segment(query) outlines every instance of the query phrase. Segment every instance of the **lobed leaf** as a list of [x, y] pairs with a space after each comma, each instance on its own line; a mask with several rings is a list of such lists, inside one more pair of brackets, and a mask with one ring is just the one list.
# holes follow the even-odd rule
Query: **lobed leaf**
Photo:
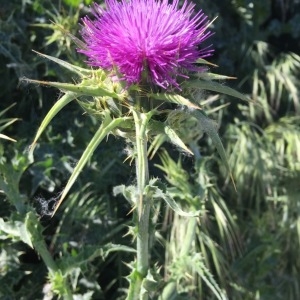
[[5, 222], [2, 217], [1, 219], [0, 217], [0, 230], [7, 234], [7, 237], [16, 238], [19, 240], [21, 240], [32, 248], [33, 248], [33, 246], [31, 240], [31, 235], [29, 231], [28, 231], [25, 223], [20, 221], [9, 221]]

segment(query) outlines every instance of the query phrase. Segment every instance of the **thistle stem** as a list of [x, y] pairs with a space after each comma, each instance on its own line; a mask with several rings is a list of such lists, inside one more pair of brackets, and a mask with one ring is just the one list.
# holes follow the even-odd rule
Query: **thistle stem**
[[[48, 249], [43, 237], [42, 233], [42, 229], [36, 216], [34, 213], [31, 212], [27, 214], [26, 220], [26, 224], [27, 228], [31, 235], [31, 241], [34, 248], [39, 255], [40, 255], [48, 270], [50, 277], [55, 277], [60, 271], [58, 266], [54, 260]], [[73, 300], [72, 292], [66, 277], [64, 277], [62, 287], [63, 287], [60, 291], [60, 296], [62, 296], [64, 300]]]
[[[51, 277], [55, 277], [60, 270], [50, 254], [44, 241], [45, 240], [39, 240], [41, 241], [35, 243], [34, 246], [36, 250], [42, 258], [48, 270], [49, 274]], [[64, 300], [73, 300], [73, 298], [71, 290], [68, 282], [66, 277], [64, 277], [62, 287], [63, 285], [63, 290], [60, 291], [62, 296]]]
[[136, 136], [135, 146], [136, 148], [136, 164], [137, 186], [137, 196], [136, 202], [138, 215], [136, 219], [137, 227], [137, 261], [136, 268], [138, 280], [135, 281], [135, 287], [133, 287], [136, 292], [132, 299], [149, 299], [146, 295], [141, 295], [141, 287], [143, 279], [147, 276], [149, 265], [149, 228], [151, 205], [151, 200], [145, 193], [145, 188], [149, 183], [149, 174], [147, 152], [147, 125], [152, 113], [144, 113], [139, 111], [133, 110], [133, 114], [135, 122]]

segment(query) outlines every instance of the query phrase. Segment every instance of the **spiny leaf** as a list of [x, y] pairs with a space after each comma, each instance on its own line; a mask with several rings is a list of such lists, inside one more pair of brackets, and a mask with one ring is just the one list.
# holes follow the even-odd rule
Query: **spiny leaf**
[[50, 60], [58, 64], [72, 72], [76, 73], [77, 74], [82, 77], [83, 76], [88, 76], [91, 74], [91, 70], [82, 68], [71, 64], [60, 59], [50, 56], [40, 53], [34, 50], [31, 50], [41, 56]]
[[165, 132], [168, 137], [169, 137], [170, 141], [190, 154], [193, 155], [193, 153], [184, 143], [177, 134], [170, 126], [166, 125], [165, 128]]
[[202, 64], [209, 65], [216, 67], [218, 66], [202, 58], [200, 58], [196, 60], [196, 63]]
[[8, 140], [14, 142], [16, 142], [16, 140], [9, 137], [5, 135], [0, 133], [0, 138]]
[[191, 114], [198, 119], [201, 125], [203, 131], [207, 133], [212, 140], [219, 154], [229, 173], [233, 184], [236, 191], [235, 181], [234, 183], [234, 181], [231, 170], [230, 169], [227, 157], [223, 145], [219, 136], [217, 130], [215, 123], [206, 116], [201, 112], [196, 110], [192, 111], [191, 110]]
[[72, 92], [68, 92], [60, 98], [52, 107], [43, 120], [41, 125], [38, 130], [36, 135], [30, 147], [31, 154], [33, 152], [37, 141], [47, 126], [59, 111], [62, 109], [69, 103], [76, 98], [77, 94]]
[[207, 268], [203, 262], [202, 256], [201, 258], [199, 254], [192, 257], [188, 256], [188, 261], [189, 263], [191, 268], [195, 269], [201, 278], [207, 285], [217, 298], [219, 300], [228, 300], [227, 295], [221, 289], [215, 280], [212, 274], [208, 268]]
[[[51, 23], [58, 28], [60, 30], [74, 42], [78, 47], [78, 48], [82, 49], [86, 49], [87, 48], [86, 44], [79, 39], [64, 28], [64, 27], [57, 23], [53, 22]], [[81, 1], [78, 1], [78, 4], [75, 6], [78, 6], [79, 5]], [[90, 2], [92, 2], [91, 0]]]
[[15, 122], [19, 120], [18, 118], [10, 118], [6, 119], [0, 120], [0, 123], [5, 123], [4, 125], [0, 126], [0, 132], [1, 132], [6, 128]]
[[[0, 132], [1, 132], [6, 128], [8, 127], [15, 122], [19, 120], [18, 118], [6, 118], [4, 119], [0, 119], [0, 124], [4, 124], [1, 126], [0, 127]], [[15, 102], [8, 107], [4, 109], [0, 112], [0, 117], [1, 117], [10, 109], [15, 105], [17, 104]], [[6, 135], [0, 133], [0, 138], [8, 140], [15, 142], [17, 141], [11, 138]]]
[[113, 195], [116, 196], [120, 194], [123, 195], [126, 200], [132, 205], [136, 205], [137, 194], [136, 191], [136, 187], [132, 185], [128, 186], [122, 185], [118, 185], [113, 188]]
[[32, 248], [33, 248], [33, 246], [31, 240], [31, 236], [30, 232], [28, 232], [24, 222], [18, 221], [9, 221], [5, 222], [1, 217], [0, 219], [0, 230], [6, 233], [8, 238], [10, 237], [12, 238], [16, 238], [23, 241], [23, 242], [27, 244]]
[[195, 211], [187, 212], [183, 211], [173, 198], [171, 197], [169, 193], [167, 193], [162, 198], [174, 212], [181, 216], [186, 217], [196, 217], [200, 215], [200, 211]]
[[243, 94], [229, 87], [216, 82], [199, 80], [195, 80], [191, 81], [187, 81], [183, 83], [188, 87], [213, 91], [219, 93], [228, 95], [248, 102], [253, 102], [253, 101]]
[[134, 253], [137, 251], [130, 247], [124, 245], [109, 243], [101, 247], [93, 245], [86, 245], [80, 249], [77, 255], [69, 256], [64, 256], [59, 262], [59, 266], [63, 271], [64, 275], [71, 271], [75, 268], [80, 267], [84, 264], [88, 263], [99, 257], [100, 257], [104, 260], [110, 253], [115, 252], [119, 252], [121, 251], [129, 253]]
[[17, 104], [15, 103], [12, 104], [8, 107], [4, 109], [0, 112], [0, 117], [3, 115], [10, 109]]
[[83, 95], [97, 97], [103, 96], [107, 96], [115, 98], [120, 98], [118, 94], [105, 88], [100, 86], [101, 82], [100, 81], [98, 85], [86, 85], [84, 82], [79, 84], [73, 84], [57, 82], [40, 81], [38, 80], [26, 79], [28, 82], [40, 84], [55, 87], [63, 91], [64, 92], [71, 92], [76, 93], [77, 96], [81, 96]]
[[173, 198], [169, 193], [167, 190], [163, 190], [156, 186], [157, 179], [151, 179], [149, 184], [145, 188], [145, 194], [154, 199], [159, 199], [159, 200], [163, 199], [169, 206], [172, 210], [173, 210], [178, 214], [185, 217], [196, 217], [200, 215], [200, 211], [196, 211], [188, 212], [183, 211]]
[[186, 106], [190, 108], [196, 109], [200, 110], [201, 108], [197, 105], [193, 103], [187, 99], [182, 96], [177, 94], [159, 93], [149, 93], [148, 92], [147, 97], [152, 98], [157, 100], [166, 101], [168, 102]]
[[208, 72], [204, 72], [197, 74], [197, 77], [201, 79], [208, 80], [225, 80], [236, 79], [236, 77], [232, 77], [224, 75], [217, 74]]
[[112, 120], [108, 112], [107, 111], [104, 120], [92, 139], [85, 150], [80, 159], [68, 181], [66, 186], [55, 207], [54, 211], [52, 215], [53, 216], [57, 210], [76, 180], [83, 168], [91, 157], [93, 153], [98, 146], [105, 137], [114, 129], [123, 122], [129, 118], [118, 118]]
[[148, 154], [150, 157], [150, 159], [152, 159], [161, 146], [166, 140], [167, 142], [167, 136], [164, 134], [158, 134], [156, 135], [155, 135], [154, 139], [148, 149]]

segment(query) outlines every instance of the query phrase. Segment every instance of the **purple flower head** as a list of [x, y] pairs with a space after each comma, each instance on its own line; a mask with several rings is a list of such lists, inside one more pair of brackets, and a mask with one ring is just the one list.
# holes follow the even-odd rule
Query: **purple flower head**
[[174, 0], [173, 4], [169, 4], [167, 0], [120, 0], [106, 0], [107, 9], [103, 10], [99, 5], [94, 4], [93, 11], [95, 19], [83, 18], [82, 36], [86, 44], [86, 48], [78, 50], [87, 56], [89, 65], [109, 70], [116, 68], [126, 82], [130, 84], [138, 83], [145, 78], [150, 82], [165, 88], [172, 86], [180, 87], [176, 81], [177, 76], [188, 77], [183, 74], [184, 70], [194, 71], [198, 69], [194, 65], [197, 59], [212, 55], [213, 50], [209, 48], [199, 50], [198, 46], [212, 34], [207, 29], [209, 22], [206, 17], [201, 11], [197, 13], [194, 12], [194, 4], [189, 4], [185, 0], [182, 7], [178, 8], [178, 0]]

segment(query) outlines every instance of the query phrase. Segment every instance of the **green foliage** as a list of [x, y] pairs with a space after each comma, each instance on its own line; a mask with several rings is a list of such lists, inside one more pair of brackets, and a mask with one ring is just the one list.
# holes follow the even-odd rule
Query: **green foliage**
[[[165, 109], [181, 104], [196, 109], [193, 117], [189, 117], [190, 109], [178, 109], [172, 114], [156, 114], [149, 124], [151, 134], [149, 154], [152, 159], [151, 172], [156, 178], [165, 175], [164, 179], [148, 187], [148, 191], [157, 195], [152, 212], [154, 238], [152, 242], [152, 265], [156, 264], [158, 274], [151, 270], [144, 283], [144, 291], [159, 289], [150, 296], [157, 299], [298, 299], [300, 270], [299, 252], [300, 240], [299, 193], [300, 168], [299, 77], [299, 1], [289, 1], [289, 6], [280, 6], [281, 1], [226, 1], [197, 1], [197, 5], [213, 17], [218, 14], [218, 19], [213, 23], [215, 55], [213, 62], [219, 66], [217, 72], [238, 78], [230, 81], [232, 89], [224, 85], [224, 81], [231, 78], [217, 76], [212, 72], [209, 78], [201, 76], [183, 86], [184, 96], [151, 93], [158, 103], [169, 102]], [[101, 75], [82, 72], [83, 59], [74, 51], [79, 18], [88, 10], [89, 1], [7, 1], [0, 9], [1, 135], [16, 139], [16, 144], [0, 138], [1, 159], [0, 202], [0, 299], [41, 299], [47, 296], [53, 298], [71, 292], [74, 296], [84, 299], [124, 299], [127, 295], [128, 282], [125, 277], [133, 266], [123, 264], [135, 258], [128, 233], [136, 234], [127, 214], [134, 202], [124, 203], [121, 197], [112, 193], [114, 187], [123, 184], [122, 192], [130, 199], [130, 187], [134, 172], [133, 166], [123, 162], [126, 156], [133, 158], [134, 153], [118, 138], [109, 137], [105, 144], [86, 157], [85, 166], [58, 213], [50, 220], [49, 215], [86, 147], [89, 143], [102, 116], [98, 114], [99, 108], [106, 108], [102, 100], [88, 104], [87, 98], [66, 100], [67, 108], [59, 113], [63, 101], [55, 103], [56, 112], [51, 112], [49, 121], [55, 116], [55, 125], [42, 124], [43, 135], [38, 131], [34, 158], [25, 150], [33, 140], [33, 135], [59, 94], [54, 88], [41, 89], [39, 85], [47, 81], [58, 82], [73, 82], [68, 88], [79, 88], [82, 79], [96, 82]], [[117, 101], [106, 102], [116, 118], [124, 112], [124, 107]], [[179, 215], [160, 199], [167, 196], [176, 212], [189, 212], [198, 216], [190, 219]], [[36, 86], [17, 85], [22, 76], [41, 80]], [[132, 126], [126, 125], [114, 134], [132, 139]], [[228, 181], [228, 168], [234, 179], [237, 189]], [[73, 75], [56, 66], [56, 62], [63, 64]], [[82, 114], [82, 108], [93, 115], [88, 117]], [[36, 55], [33, 49], [50, 55]], [[171, 141], [176, 149], [167, 146], [166, 141]], [[228, 156], [228, 167], [223, 165]], [[34, 208], [39, 212], [40, 216], [35, 215]], [[166, 150], [159, 150], [163, 143]], [[81, 108], [74, 105], [77, 100]], [[207, 64], [214, 71], [215, 66]]]
[[[4, 129], [8, 127], [19, 119], [15, 118], [11, 118], [3, 119], [3, 117], [0, 121], [0, 138], [12, 141], [16, 142], [15, 141], [15, 140], [9, 137], [8, 136], [1, 133]], [[0, 117], [1, 117], [10, 109], [15, 105], [15, 103], [11, 105], [7, 108], [0, 112]]]
[[92, 3], [92, 0], [83, 0], [85, 1], [79, 0], [64, 0], [64, 4], [65, 2], [66, 4], [74, 7], [78, 7], [80, 4], [85, 3], [83, 4], [88, 5]]
[[[220, 199], [218, 190], [211, 178], [212, 174], [208, 172], [209, 168], [208, 160], [199, 160], [196, 164], [196, 170], [191, 173], [183, 169], [182, 159], [176, 162], [165, 152], [161, 157], [163, 163], [160, 167], [166, 174], [166, 178], [170, 185], [169, 191], [174, 198], [184, 207], [192, 207], [193, 210], [199, 210], [199, 220], [190, 221], [175, 214], [170, 214], [170, 211], [166, 210], [166, 218], [172, 219], [167, 244], [167, 257], [165, 269], [167, 273], [166, 275], [177, 282], [177, 290], [186, 291], [190, 295], [204, 292], [209, 293], [203, 285], [204, 284], [210, 287], [210, 292], [212, 292], [220, 299], [227, 299], [226, 293], [220, 289], [213, 276], [207, 267], [213, 263], [213, 269], [217, 271], [217, 275], [220, 281], [224, 283], [229, 280], [227, 271], [228, 267], [225, 256], [219, 249], [218, 243], [228, 247], [228, 253], [234, 254], [240, 247], [236, 237], [237, 226], [234, 220], [236, 218], [230, 212], [224, 200]], [[181, 258], [193, 261], [199, 259], [198, 264], [193, 263], [194, 269], [187, 268], [184, 272], [180, 265]], [[214, 226], [214, 233], [218, 237], [214, 240], [210, 234]], [[177, 273], [172, 269], [176, 267], [178, 262], [180, 268]], [[184, 273], [186, 277], [182, 283], [181, 277]], [[176, 286], [173, 286], [172, 293], [176, 292]], [[166, 290], [171, 289], [167, 285]]]

